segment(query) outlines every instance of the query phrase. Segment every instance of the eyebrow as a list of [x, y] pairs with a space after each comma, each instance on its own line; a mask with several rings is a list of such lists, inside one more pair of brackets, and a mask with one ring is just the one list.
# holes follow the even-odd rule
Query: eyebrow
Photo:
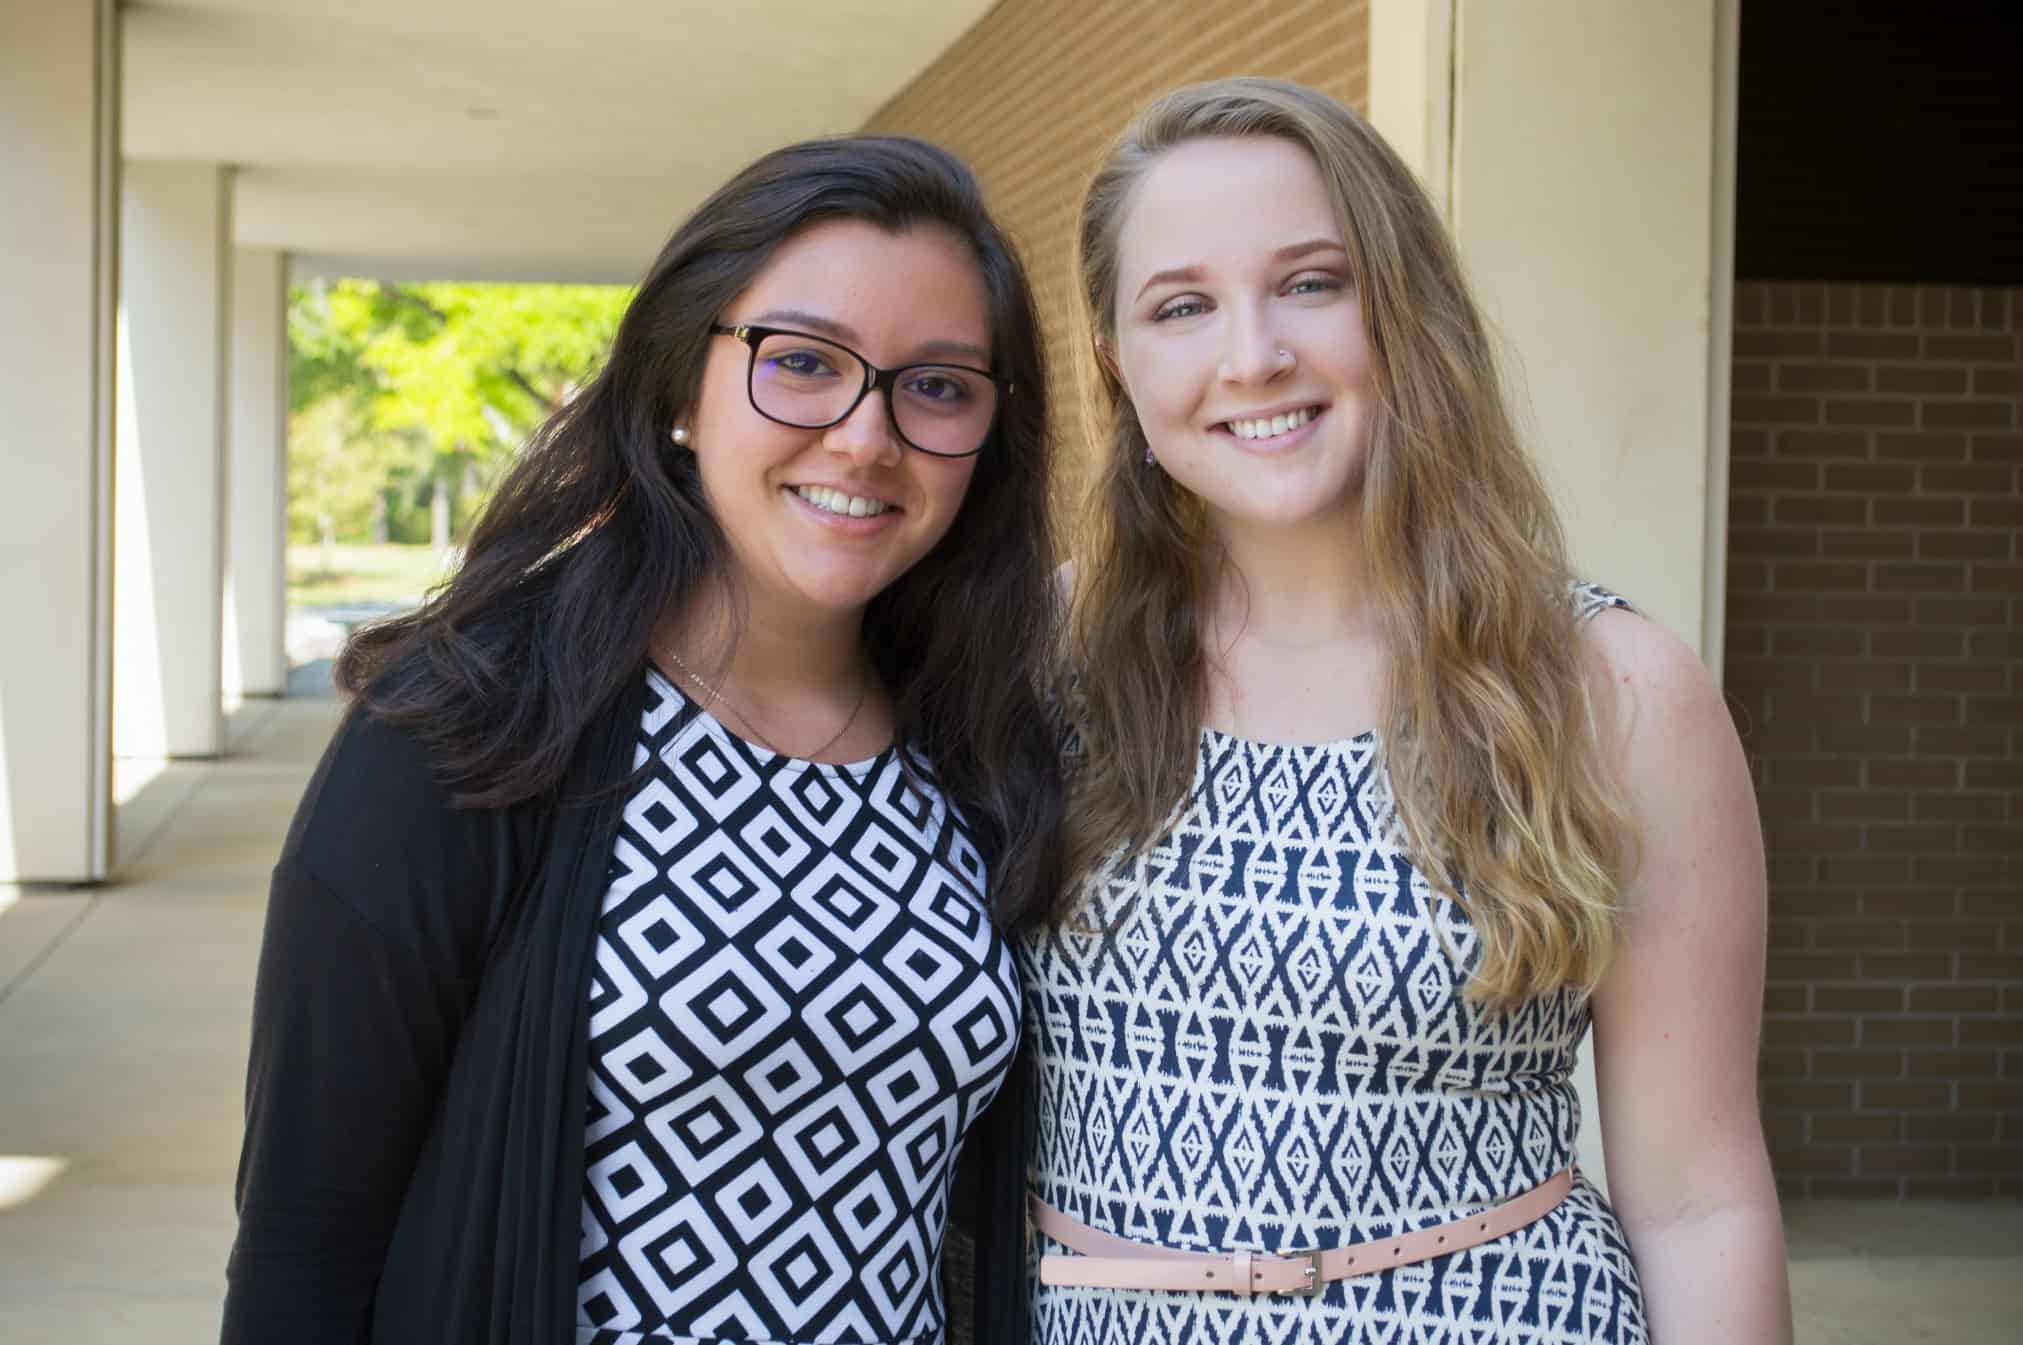
[[[1273, 252], [1271, 260], [1277, 263], [1289, 262], [1322, 251], [1347, 252], [1342, 243], [1330, 238], [1315, 238], [1282, 247]], [[1204, 272], [1200, 266], [1194, 265], [1156, 272], [1146, 280], [1137, 297], [1142, 298], [1145, 292], [1162, 283], [1194, 283], [1202, 279]]]
[[[827, 317], [801, 310], [787, 309], [772, 309], [747, 320], [747, 325], [764, 325], [785, 324], [805, 328], [812, 333], [830, 338], [853, 348], [861, 342], [861, 337], [848, 325]], [[932, 340], [915, 347], [907, 363], [954, 358], [967, 358], [986, 368], [990, 366], [990, 354], [985, 348], [971, 343], [949, 340]]]

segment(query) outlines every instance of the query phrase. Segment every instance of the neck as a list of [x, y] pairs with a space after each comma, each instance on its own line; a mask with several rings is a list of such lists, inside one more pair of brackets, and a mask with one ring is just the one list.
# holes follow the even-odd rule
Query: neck
[[1213, 524], [1225, 558], [1222, 570], [1210, 589], [1208, 614], [1213, 638], [1225, 644], [1239, 636], [1262, 643], [1295, 647], [1359, 638], [1368, 634], [1376, 617], [1371, 602], [1362, 531], [1357, 521], [1334, 516], [1295, 526], [1241, 524], [1218, 517]]
[[722, 583], [710, 585], [664, 622], [657, 647], [674, 650], [692, 671], [719, 687], [736, 685], [749, 697], [768, 699], [810, 689], [856, 686], [862, 679], [861, 610], [839, 613], [782, 612], [762, 603], [741, 599]]

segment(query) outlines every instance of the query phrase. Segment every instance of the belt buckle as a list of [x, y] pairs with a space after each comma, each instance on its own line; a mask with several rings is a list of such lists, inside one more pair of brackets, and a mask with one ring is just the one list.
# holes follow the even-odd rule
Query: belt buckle
[[1277, 1254], [1283, 1259], [1306, 1262], [1305, 1274], [1307, 1283], [1304, 1288], [1287, 1291], [1291, 1296], [1317, 1298], [1323, 1294], [1328, 1282], [1324, 1276], [1322, 1261], [1323, 1248], [1296, 1248], [1282, 1250]]

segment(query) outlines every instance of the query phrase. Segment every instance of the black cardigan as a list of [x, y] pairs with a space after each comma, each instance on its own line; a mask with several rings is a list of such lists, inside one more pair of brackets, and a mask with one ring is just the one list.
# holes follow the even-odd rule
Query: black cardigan
[[[462, 1345], [562, 1345], [573, 1338], [583, 1175], [589, 977], [595, 928], [644, 702], [643, 676], [585, 734], [564, 786], [553, 797], [503, 809], [455, 808], [413, 739], [357, 710], [347, 714], [308, 786], [274, 872], [255, 996], [245, 1138], [236, 1188], [240, 1225], [229, 1263], [224, 1345], [422, 1342]], [[1026, 1345], [1023, 1173], [1033, 1133], [1025, 1059], [968, 1138], [953, 1205], [976, 1239], [973, 1331], [978, 1345]]]

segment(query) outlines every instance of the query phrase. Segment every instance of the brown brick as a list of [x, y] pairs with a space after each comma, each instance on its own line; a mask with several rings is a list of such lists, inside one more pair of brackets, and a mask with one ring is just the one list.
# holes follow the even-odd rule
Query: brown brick
[[1874, 1013], [1900, 1011], [1905, 1003], [1906, 990], [1902, 987], [1870, 985], [1853, 986], [1819, 986], [1811, 989], [1815, 1010], [1824, 1013]]
[[1884, 853], [1951, 851], [1960, 848], [1960, 842], [1954, 828], [1946, 826], [1877, 826], [1869, 827], [1866, 849]]
[[1909, 1007], [1912, 1012], [1929, 1013], [1987, 1013], [1999, 1010], [2000, 994], [1995, 986], [1922, 986], [1909, 989]]
[[1965, 700], [1965, 720], [1970, 725], [2008, 725], [2023, 724], [2023, 698], [1969, 696]]
[[1977, 433], [1972, 437], [1971, 458], [1977, 463], [2016, 465], [2023, 464], [2023, 434], [2001, 434]]
[[1870, 456], [1869, 434], [1859, 431], [1781, 428], [1771, 436], [1771, 452], [1778, 460], [1809, 459], [1832, 459], [1865, 460]]
[[[1816, 1077], [1865, 1079], [1875, 1077], [1894, 1077], [1903, 1074], [1905, 1059], [1901, 1052], [1871, 1049], [1856, 1050], [1818, 1050], [1812, 1054], [1813, 1073]], [[1992, 1056], [1986, 1073], [1992, 1076], [1994, 1072]]]
[[1918, 620], [1923, 623], [1941, 625], [1986, 626], [2006, 622], [2008, 605], [2002, 598], [1970, 597], [1959, 598], [1929, 597], [1919, 599], [1917, 609]]
[[1783, 356], [1819, 355], [1825, 348], [1824, 334], [1816, 331], [1738, 331], [1733, 337], [1732, 352], [1738, 358], [1765, 358]]
[[[1905, 821], [1909, 819], [1910, 800], [1900, 795], [1884, 795], [1864, 791], [1841, 794], [1825, 794], [1818, 797], [1819, 818], [1826, 821], [1868, 820]], [[1808, 801], [1813, 797], [1809, 794], [1805, 796]], [[1899, 861], [1908, 868], [1907, 861]]]
[[1869, 502], [1877, 525], [1909, 524], [1927, 526], [1943, 526], [1964, 524], [1968, 516], [1968, 501], [1960, 499], [1896, 498], [1879, 498]]
[[1803, 552], [1789, 551], [1780, 554], [1822, 554], [1830, 558], [1866, 558], [1889, 559], [1913, 556], [1915, 549], [1915, 535], [1909, 531], [1897, 532], [1867, 529], [1858, 531], [1836, 531], [1813, 535], [1812, 549]]
[[1820, 551], [1820, 537], [1816, 531], [1800, 529], [1755, 529], [1731, 527], [1729, 534], [1732, 554], [1776, 558], [1817, 556]]
[[1954, 894], [1921, 889], [1901, 892], [1869, 891], [1863, 895], [1862, 912], [1870, 917], [1905, 920], [1930, 918], [1934, 916], [1951, 915], [1955, 910]]
[[1959, 463], [1967, 461], [1969, 454], [1969, 439], [1964, 433], [1941, 433], [1927, 430], [1916, 432], [1879, 432], [1874, 437], [1874, 457], [1880, 461]]
[[[1935, 336], [1926, 336], [1924, 354], [1931, 360], [1997, 361], [2012, 361], [2018, 358], [2016, 338], [2009, 336]], [[1829, 337], [1829, 352], [1833, 343]]]
[[1908, 753], [1913, 747], [1911, 726], [1904, 724], [1871, 724], [1829, 721], [1812, 725], [1811, 745], [1821, 751], [1896, 755]]
[[1969, 637], [1969, 650], [1972, 656], [1978, 658], [2023, 658], [2023, 631], [2007, 629], [1974, 631]]
[[[1730, 379], [1731, 392], [1767, 393], [1773, 390], [1773, 368], [1770, 364], [1753, 361], [1736, 361], [1731, 364]], [[1958, 391], [1965, 391], [1963, 373], [1963, 387]]]
[[[1818, 860], [1818, 881], [1824, 885], [1842, 885], [1872, 887], [1893, 885], [1911, 881], [1912, 861], [1907, 857], [1863, 854], [1841, 858], [1823, 857]], [[1780, 901], [1798, 894], [1780, 894]]]
[[1914, 611], [1911, 597], [1900, 594], [1870, 594], [1834, 593], [1818, 598], [1818, 617], [1822, 622], [1834, 624], [1855, 624], [1865, 628], [1879, 624], [1908, 623], [1913, 619]]
[[1857, 364], [1819, 364], [1785, 363], [1777, 366], [1776, 384], [1779, 391], [1789, 393], [1867, 392], [1871, 385], [1869, 366]]
[[1835, 1178], [1813, 1177], [1804, 1182], [1803, 1198], [1829, 1200], [1871, 1200], [1897, 1198], [1901, 1193], [1902, 1182], [1893, 1178]]
[[1952, 979], [1954, 955], [1941, 953], [1914, 953], [1910, 954], [1866, 954], [1860, 960], [1863, 978], [1878, 981], [1934, 981]]
[[2023, 955], [1992, 953], [1960, 954], [1959, 963], [1959, 979], [1968, 981], [1981, 980], [2010, 981], [2023, 980]]
[[1911, 696], [1877, 695], [1870, 698], [1869, 712], [1871, 722], [1956, 723], [1962, 719], [1962, 700], [1956, 696]]
[[1999, 795], [1952, 794], [1939, 794], [1917, 797], [1915, 804], [1915, 814], [1920, 820], [1947, 821], [2001, 821], [2006, 815], [2006, 800]]
[[[2014, 469], [2000, 465], [1960, 465], [1925, 463], [1915, 468], [1920, 489], [1933, 493], [1948, 493], [1997, 495], [2009, 492], [2014, 476]], [[1828, 486], [1833, 485], [1829, 476]]]
[[1969, 788], [1990, 788], [2023, 789], [2023, 761], [1971, 761], [1964, 763], [1965, 783]]
[[[1861, 525], [1866, 519], [1867, 501], [1839, 496], [1796, 496], [1784, 495], [1776, 498], [1773, 508], [1775, 521], [1787, 525], [1814, 525], [1818, 524]], [[1734, 502], [1730, 502], [1731, 518], [1734, 510]]]
[[1971, 567], [1971, 577], [1969, 586], [1974, 593], [1988, 593], [2023, 594], [2023, 564], [1977, 564]]
[[1970, 725], [1959, 726], [1939, 725], [1922, 725], [1915, 728], [1918, 751], [1926, 755], [1970, 755], [2001, 751], [2006, 733], [2000, 726]]
[[[1984, 429], [2008, 428], [2016, 423], [2014, 402], [1976, 399], [1959, 401], [1927, 401], [1922, 403], [1919, 422], [1926, 427]], [[1826, 406], [1828, 424], [1845, 424], [1850, 422], [1833, 417], [1837, 403], [1828, 402]], [[1899, 423], [1878, 421], [1869, 423]]]
[[1968, 520], [1972, 526], [2007, 529], [2023, 528], [2023, 498], [2005, 499], [1975, 499], [1968, 502]]
[[1768, 1109], [1841, 1109], [1852, 1105], [1855, 1086], [1842, 1082], [1778, 1081], [1765, 1083], [1762, 1088], [1763, 1104]]
[[1763, 1003], [1765, 1013], [1801, 1013], [1806, 1011], [1811, 992], [1806, 986], [1766, 986]]
[[1810, 490], [1819, 488], [1821, 470], [1818, 465], [1804, 462], [1742, 460], [1730, 463], [1730, 487], [1740, 490]]
[[[2004, 918], [2023, 913], [2023, 892], [2012, 888], [1993, 891], [1963, 891], [1958, 894], [1961, 914], [1969, 917]], [[2003, 863], [2001, 856], [1972, 856], [1960, 862], [1964, 864], [1982, 864], [1993, 870], [1999, 870]], [[1961, 881], [1987, 881], [1986, 876], [1976, 875]]]
[[1865, 1174], [1888, 1174], [1893, 1175], [1916, 1174], [1931, 1175], [1951, 1172], [1953, 1168], [1953, 1149], [1942, 1146], [1863, 1145], [1859, 1152], [1860, 1170]]
[[1807, 1145], [1797, 1149], [1780, 1153], [1775, 1156], [1774, 1163], [1779, 1171], [1809, 1175], [1846, 1175], [1853, 1171], [1854, 1152], [1851, 1148]]
[[1856, 1039], [1856, 1022], [1850, 1019], [1807, 1017], [1767, 1019], [1763, 1026], [1763, 1041], [1770, 1046], [1782, 1048], [1816, 1046], [1853, 1046]]
[[2002, 533], [1961, 532], [1922, 532], [1918, 540], [1918, 555], [1930, 559], [2005, 559], [2013, 553], [2011, 539]]
[[1963, 1019], [1959, 1021], [1959, 1043], [1963, 1046], [2023, 1046], [2023, 1018], [2008, 1017], [1987, 1019]]
[[1817, 591], [1828, 589], [1864, 589], [1868, 587], [1868, 568], [1860, 564], [1838, 563], [1794, 562], [1779, 561], [1776, 567], [1776, 583], [1781, 588]]
[[1866, 1047], [1949, 1047], [1955, 1044], [1957, 1024], [1952, 1018], [1868, 1018], [1861, 1022], [1861, 1044]]
[[1966, 885], [1998, 883], [2003, 880], [2004, 861], [2000, 855], [1956, 855], [1952, 856], [1920, 856], [1915, 859], [1916, 877], [1920, 882]]
[[1877, 590], [1896, 590], [1927, 593], [1956, 593], [1965, 589], [1967, 578], [1964, 567], [1957, 564], [1910, 564], [1882, 564], [1875, 568], [1873, 583]]
[[2023, 1111], [2023, 1082], [1963, 1080], [1958, 1083], [1958, 1105], [1962, 1110], [1989, 1109], [2006, 1112]]
[[[1959, 783], [1960, 771], [1958, 764], [1950, 762], [1920, 761], [1901, 762], [1873, 761], [1866, 765], [1867, 784], [1882, 788], [1945, 788]], [[1935, 665], [1919, 664], [1920, 677], [1924, 669]]]
[[1862, 784], [1861, 763], [1841, 758], [1816, 758], [1780, 758], [1770, 763], [1771, 777], [1779, 786], [1853, 787]]
[[1870, 1142], [1901, 1142], [1905, 1137], [1905, 1117], [1874, 1113], [1842, 1113], [1817, 1115], [1811, 1118], [1812, 1137], [1816, 1142], [1839, 1144]]
[[1889, 334], [1858, 332], [1829, 332], [1826, 336], [1826, 353], [1833, 357], [1878, 358], [1883, 359], [1913, 359], [1920, 354], [1920, 337], [1910, 334]]
[[1921, 1080], [1865, 1080], [1859, 1086], [1861, 1104], [1864, 1108], [1902, 1110], [1935, 1109], [1951, 1106], [1954, 1085], [1943, 1081]]
[[1969, 389], [1969, 375], [1966, 369], [1952, 366], [1908, 365], [1904, 366], [1880, 366], [1875, 369], [1875, 388], [1878, 392], [1905, 394], [1965, 394]]
[[1977, 1200], [1995, 1197], [1999, 1194], [1999, 1182], [1993, 1178], [1957, 1177], [1910, 1177], [1903, 1182], [1903, 1197], [1912, 1200]]
[[1961, 1146], [1956, 1150], [1958, 1170], [1963, 1173], [1993, 1173], [2012, 1174], [2023, 1173], [2023, 1145], [2012, 1145], [1990, 1146]]
[[1823, 684], [1849, 691], [1874, 691], [1897, 692], [1910, 690], [1912, 664], [1890, 662], [1845, 662], [1833, 661], [1820, 665]]
[[1960, 1079], [1997, 1077], [1999, 1060], [1995, 1051], [1977, 1050], [1921, 1048], [1910, 1052], [1905, 1060], [1911, 1077]]
[[1731, 398], [1731, 413], [1735, 423], [1757, 425], [1817, 424], [1821, 421], [1821, 402], [1816, 398], [1744, 394]]
[[1919, 472], [1933, 470], [1932, 468], [1893, 464], [1829, 462], [1822, 468], [1824, 489], [1873, 493], [1908, 492], [1916, 486]]
[[2005, 395], [2014, 398], [2023, 392], [2023, 367], [2011, 366], [1984, 366], [1973, 369], [1973, 392], [1982, 396]]
[[1815, 983], [1823, 981], [1856, 981], [1860, 973], [1860, 961], [1852, 955], [1782, 954], [1768, 958], [1767, 974], [1769, 980], [1779, 983]]
[[[1913, 401], [1878, 398], [1851, 399], [1847, 398], [1828, 398], [1823, 405], [1823, 421], [1830, 426], [1856, 426], [1870, 428], [1913, 426], [1919, 423], [1919, 404]], [[1928, 414], [1925, 423], [1935, 425], [1943, 423], [1930, 419]], [[2010, 423], [2002, 420], [2001, 425]]]

